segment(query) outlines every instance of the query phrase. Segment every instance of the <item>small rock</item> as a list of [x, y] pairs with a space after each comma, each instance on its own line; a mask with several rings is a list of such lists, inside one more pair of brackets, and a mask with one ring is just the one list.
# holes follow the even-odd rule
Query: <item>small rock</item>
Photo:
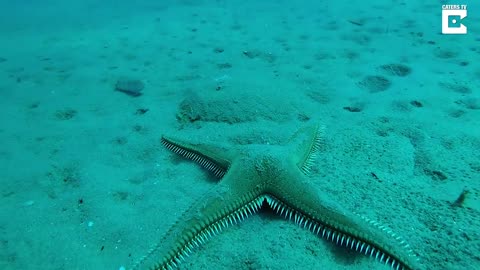
[[144, 83], [141, 81], [137, 79], [120, 78], [122, 79], [118, 79], [115, 86], [115, 90], [118, 91], [122, 92], [128, 95], [133, 97], [137, 97], [142, 95], [141, 91], [142, 91], [144, 87]]
[[413, 100], [409, 103], [413, 106], [419, 108], [423, 107], [423, 105], [420, 101], [414, 100]]
[[22, 204], [25, 206], [32, 206], [35, 202], [33, 200], [29, 200], [25, 202]]
[[362, 110], [362, 108], [353, 106], [354, 107], [350, 106], [343, 107], [344, 110], [346, 110], [350, 112], [361, 112]]
[[148, 112], [150, 110], [146, 108], [139, 108], [141, 109], [137, 109], [135, 113], [135, 115], [142, 115]]

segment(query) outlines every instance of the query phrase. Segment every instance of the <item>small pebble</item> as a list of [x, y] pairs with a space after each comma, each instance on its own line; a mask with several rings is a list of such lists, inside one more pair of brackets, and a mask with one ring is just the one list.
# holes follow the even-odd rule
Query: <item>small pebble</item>
[[27, 206], [32, 206], [35, 202], [33, 200], [29, 200], [23, 203], [25, 204], [22, 205]]
[[115, 86], [115, 90], [126, 94], [133, 97], [137, 97], [142, 95], [142, 91], [144, 87], [144, 83], [141, 81], [137, 79], [136, 79], [120, 78], [122, 79], [118, 79]]

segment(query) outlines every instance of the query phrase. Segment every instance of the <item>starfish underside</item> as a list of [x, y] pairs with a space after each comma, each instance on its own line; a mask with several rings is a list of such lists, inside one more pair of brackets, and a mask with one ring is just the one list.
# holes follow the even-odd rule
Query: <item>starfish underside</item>
[[192, 160], [211, 172], [219, 179], [218, 184], [183, 213], [181, 217], [155, 246], [135, 264], [134, 269], [173, 269], [198, 247], [227, 227], [237, 223], [258, 212], [263, 205], [267, 205], [276, 213], [306, 229], [335, 244], [372, 257], [394, 269], [420, 269], [416, 257], [407, 243], [389, 229], [356, 213], [344, 211], [341, 207], [323, 197], [316, 186], [309, 183], [308, 178], [316, 157], [321, 149], [324, 128], [317, 125], [304, 128], [295, 133], [286, 145], [251, 145], [239, 147], [224, 147], [217, 145], [187, 143], [180, 139], [164, 136], [161, 140], [164, 146], [171, 151], [187, 159]]

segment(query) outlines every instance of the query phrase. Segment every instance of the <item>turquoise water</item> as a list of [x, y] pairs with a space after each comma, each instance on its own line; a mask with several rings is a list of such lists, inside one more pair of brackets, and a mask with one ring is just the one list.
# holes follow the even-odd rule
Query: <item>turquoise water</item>
[[[419, 260], [418, 269], [480, 269], [480, 124], [480, 8], [477, 2], [417, 1], [279, 1], [29, 1], [0, 2], [0, 98], [1, 118], [0, 179], [2, 186], [0, 197], [0, 269], [129, 269], [156, 245], [161, 246], [173, 223], [184, 224], [198, 213], [194, 209], [205, 206], [213, 198], [242, 186], [249, 174], [227, 175], [237, 180], [235, 186], [224, 186], [222, 181], [196, 164], [178, 157], [162, 145], [161, 136], [180, 138], [190, 143], [215, 145], [215, 155], [233, 152], [263, 169], [258, 157], [266, 152], [295, 160], [297, 156], [292, 137], [299, 130], [317, 124], [324, 127], [322, 142], [306, 174], [298, 182], [333, 208], [352, 218], [359, 215], [382, 224], [409, 243], [412, 252]], [[265, 201], [261, 210], [239, 224], [228, 227], [200, 247], [178, 266], [182, 269], [391, 269], [388, 265], [337, 245], [275, 214]], [[466, 34], [442, 34], [442, 5], [467, 5]], [[153, 261], [161, 261], [162, 251], [148, 257]], [[451, 21], [451, 28], [459, 28], [458, 22]], [[279, 161], [271, 166], [281, 168]]]

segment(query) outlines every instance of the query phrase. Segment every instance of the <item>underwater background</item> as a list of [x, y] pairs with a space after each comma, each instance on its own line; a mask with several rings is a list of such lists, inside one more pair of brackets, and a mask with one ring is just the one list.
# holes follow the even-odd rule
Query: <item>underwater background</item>
[[[182, 1], [99, 1], [20, 0], [1, 1], [0, 32], [0, 182], [0, 269], [127, 269], [157, 243], [185, 210], [216, 184], [211, 175], [192, 163], [178, 158], [163, 147], [160, 140], [163, 134], [179, 136], [194, 142], [211, 142], [224, 145], [281, 144], [303, 126], [318, 122], [325, 126], [325, 145], [312, 170], [311, 183], [338, 205], [386, 225], [407, 241], [426, 269], [480, 269], [480, 7], [477, 1], [450, 2], [429, 0], [321, 1], [186, 0]], [[186, 269], [390, 269], [377, 261], [333, 245], [308, 231], [265, 210], [237, 225], [231, 226], [192, 253], [178, 268]], [[441, 35], [442, 7], [446, 4], [468, 4], [467, 35]]]

